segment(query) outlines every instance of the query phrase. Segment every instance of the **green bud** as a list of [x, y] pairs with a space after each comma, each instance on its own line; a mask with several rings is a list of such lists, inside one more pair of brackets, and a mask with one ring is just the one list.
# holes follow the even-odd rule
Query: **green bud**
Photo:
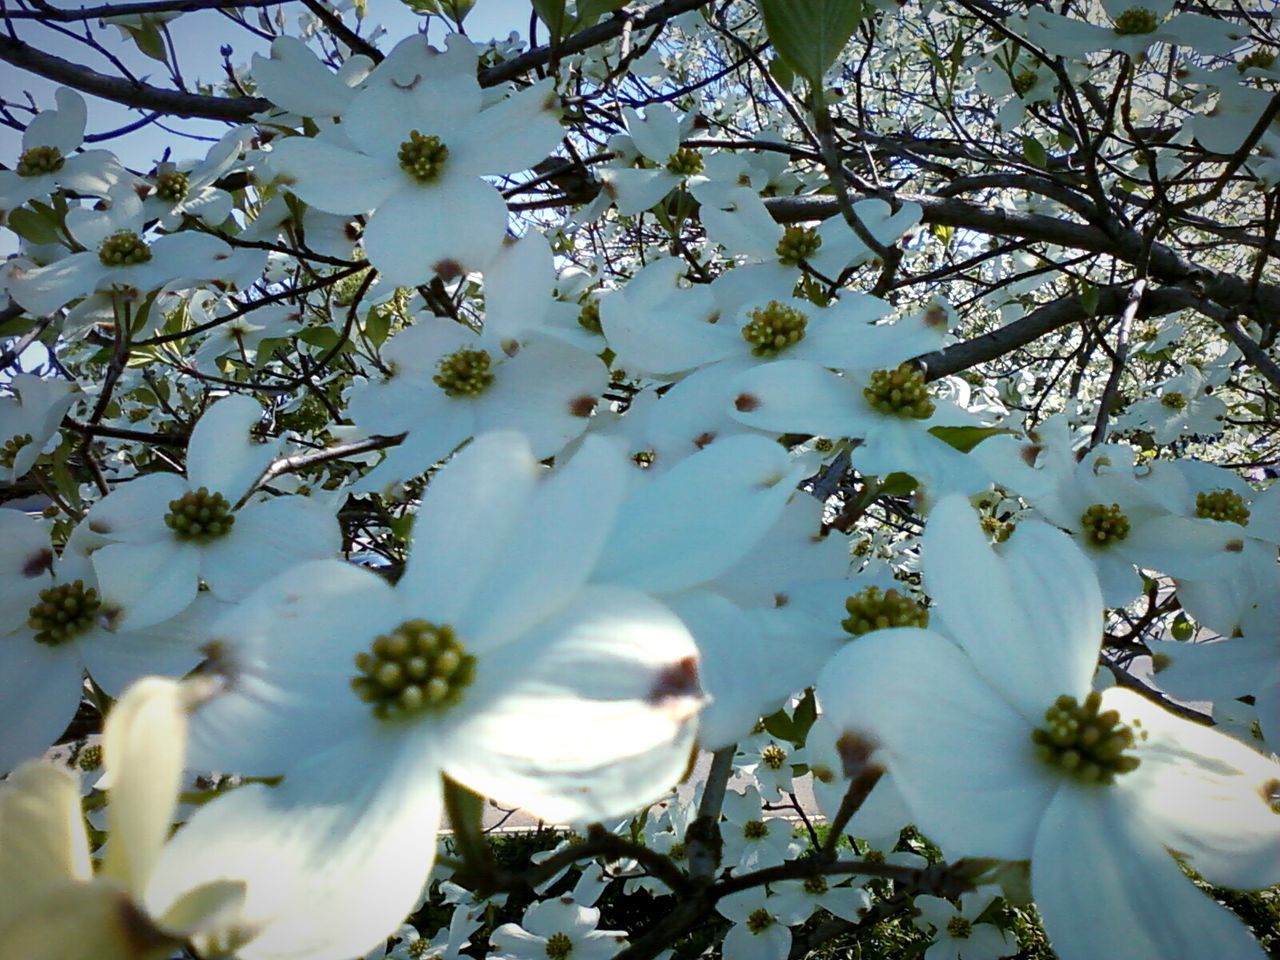
[[495, 380], [495, 375], [490, 370], [492, 360], [485, 350], [474, 350], [462, 348], [441, 359], [438, 365], [438, 371], [432, 381], [451, 397], [477, 396], [484, 392]]
[[187, 197], [189, 190], [189, 178], [186, 173], [178, 171], [170, 171], [157, 176], [155, 182], [155, 193], [158, 198], [169, 203], [178, 203]]
[[1126, 539], [1130, 531], [1130, 522], [1120, 509], [1119, 505], [1114, 503], [1108, 506], [1099, 503], [1089, 506], [1081, 516], [1082, 534], [1086, 541], [1097, 547], [1103, 547]]
[[901, 594], [895, 588], [883, 593], [878, 587], [871, 586], [845, 600], [845, 608], [849, 615], [842, 623], [843, 630], [854, 636], [861, 636], [872, 631], [897, 627], [911, 627], [924, 628], [928, 626], [929, 618], [928, 610], [914, 600]]
[[1196, 493], [1196, 516], [1222, 522], [1230, 522], [1242, 526], [1247, 526], [1250, 516], [1250, 510], [1241, 495], [1228, 489], [1222, 488], [1213, 491]]
[[1134, 7], [1125, 11], [1115, 18], [1113, 25], [1114, 32], [1118, 35], [1125, 36], [1145, 35], [1155, 32], [1159, 24], [1159, 20], [1155, 13], [1145, 7]]
[[781, 264], [788, 266], [795, 266], [813, 256], [821, 246], [822, 241], [816, 228], [790, 226], [785, 229], [783, 237], [777, 245], [776, 253]]
[[112, 234], [103, 241], [98, 250], [99, 261], [105, 266], [114, 267], [135, 265], [149, 262], [152, 258], [151, 252], [145, 241], [134, 232], [129, 230], [121, 230]]
[[751, 351], [754, 356], [767, 359], [775, 357], [788, 347], [804, 338], [808, 318], [798, 310], [778, 301], [770, 301], [765, 307], [752, 310], [748, 315], [749, 321], [742, 329], [742, 337], [753, 346]]
[[703, 171], [703, 161], [698, 151], [692, 148], [680, 148], [667, 159], [665, 166], [667, 171], [677, 176], [686, 177], [695, 175]]
[[169, 511], [164, 518], [164, 522], [179, 540], [207, 543], [227, 535], [235, 524], [235, 516], [228, 501], [219, 493], [210, 491], [205, 487], [201, 487], [169, 502]]
[[87, 588], [81, 579], [52, 586], [39, 591], [39, 601], [29, 609], [28, 626], [35, 631], [34, 639], [39, 643], [49, 646], [59, 646], [86, 632], [92, 625], [101, 604], [96, 589]]
[[465, 688], [473, 682], [476, 660], [468, 654], [450, 625], [439, 626], [422, 618], [403, 622], [388, 634], [376, 636], [371, 642], [369, 650], [357, 653], [353, 659], [357, 672], [350, 683], [360, 699], [371, 705], [374, 715], [382, 720], [403, 719], [451, 707], [459, 701]]
[[915, 419], [926, 419], [934, 413], [935, 406], [928, 394], [923, 373], [911, 365], [906, 363], [893, 370], [881, 370], [872, 372], [868, 386], [862, 391], [869, 404], [880, 413]]
[[21, 177], [32, 177], [54, 173], [62, 169], [65, 163], [65, 159], [58, 148], [53, 146], [36, 146], [30, 148], [21, 154], [14, 171]]
[[398, 151], [398, 158], [401, 168], [420, 184], [428, 184], [437, 180], [441, 173], [449, 153], [447, 146], [436, 136], [422, 134], [416, 130], [410, 132], [410, 139], [402, 143]]

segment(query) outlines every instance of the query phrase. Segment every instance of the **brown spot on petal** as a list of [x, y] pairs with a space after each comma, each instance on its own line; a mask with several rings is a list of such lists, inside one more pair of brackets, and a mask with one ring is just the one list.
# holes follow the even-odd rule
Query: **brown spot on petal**
[[1265, 803], [1269, 806], [1273, 813], [1280, 815], [1280, 779], [1273, 778], [1260, 785], [1259, 793]]
[[104, 606], [98, 611], [97, 618], [98, 623], [104, 628], [110, 631], [116, 630], [124, 618], [125, 612], [120, 606]]
[[455, 279], [464, 275], [465, 269], [459, 261], [449, 258], [445, 258], [434, 264], [432, 268], [435, 273], [443, 280], [450, 280]]
[[841, 760], [845, 777], [852, 778], [857, 776], [867, 769], [871, 757], [874, 753], [877, 745], [872, 741], [855, 732], [845, 732], [836, 742], [836, 748]]
[[934, 305], [927, 310], [924, 315], [924, 321], [926, 325], [945, 328], [947, 326], [948, 318], [946, 310], [941, 305]]
[[1224, 549], [1228, 552], [1237, 553], [1243, 552], [1244, 548], [1244, 541], [1237, 539], [1229, 541], [1224, 545]]
[[700, 699], [702, 695], [699, 679], [698, 660], [693, 656], [689, 656], [665, 667], [658, 672], [648, 698], [650, 704], [659, 707], [676, 706], [679, 702], [691, 699]]
[[779, 608], [787, 606], [790, 602], [790, 598], [788, 594], [781, 592], [776, 592], [774, 598], [775, 607]]
[[55, 556], [50, 548], [42, 548], [26, 558], [21, 569], [24, 577], [33, 578], [40, 576], [50, 570]]
[[597, 398], [589, 395], [583, 395], [572, 399], [569, 403], [568, 408], [570, 415], [582, 418], [590, 417], [594, 411], [597, 403]]
[[751, 412], [759, 408], [761, 402], [759, 398], [754, 395], [746, 393], [741, 393], [734, 401], [736, 409], [741, 412]]
[[1021, 458], [1029, 467], [1034, 467], [1043, 449], [1042, 445], [1036, 444], [1030, 444], [1022, 447], [1020, 452]]
[[513, 338], [505, 340], [501, 343], [501, 348], [504, 354], [508, 357], [514, 357], [519, 353], [521, 346], [518, 340]]
[[694, 445], [700, 449], [704, 448], [714, 441], [716, 437], [716, 433], [712, 431], [706, 431], [693, 438]]

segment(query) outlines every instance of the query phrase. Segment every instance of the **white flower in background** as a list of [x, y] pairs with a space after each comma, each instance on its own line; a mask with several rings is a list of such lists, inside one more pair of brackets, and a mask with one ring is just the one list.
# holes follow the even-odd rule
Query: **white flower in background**
[[624, 161], [639, 162], [644, 166], [612, 166], [601, 168], [598, 173], [604, 186], [603, 193], [615, 202], [618, 212], [624, 216], [639, 214], [655, 205], [674, 189], [686, 182], [697, 183], [704, 166], [702, 155], [695, 149], [681, 147], [681, 136], [692, 126], [693, 115], [678, 117], [666, 104], [650, 104], [643, 116], [629, 107], [622, 111], [635, 157], [624, 140], [616, 146]]
[[494, 930], [490, 936], [491, 960], [607, 960], [621, 950], [625, 943], [625, 932], [599, 930], [600, 910], [577, 903], [572, 897], [565, 896], [536, 902], [526, 910], [521, 924], [506, 923]]
[[0, 481], [10, 482], [27, 474], [41, 454], [54, 446], [60, 437], [58, 429], [64, 416], [75, 401], [76, 384], [60, 379], [46, 379], [21, 372], [13, 377], [7, 385], [10, 395], [0, 397]]
[[150, 673], [184, 674], [202, 659], [197, 649], [208, 611], [205, 603], [195, 605], [183, 616], [138, 628], [129, 623], [127, 612], [106, 601], [89, 561], [69, 550], [56, 560], [46, 531], [38, 521], [16, 510], [5, 509], [0, 511], [0, 724], [0, 772], [12, 769], [19, 761], [41, 755], [66, 728], [74, 716], [81, 699], [86, 670], [103, 690], [115, 695], [137, 677]]
[[802, 922], [794, 917], [780, 915], [778, 903], [770, 897], [765, 887], [759, 886], [727, 895], [716, 901], [716, 910], [735, 924], [725, 936], [721, 949], [724, 960], [785, 960], [791, 947], [792, 937], [789, 924]]
[[791, 822], [779, 817], [767, 816], [760, 791], [753, 786], [748, 786], [742, 791], [727, 789], [722, 808], [723, 822], [719, 825], [723, 841], [722, 864], [738, 875], [781, 864], [800, 852], [801, 845], [793, 839], [793, 828]]
[[1143, 429], [1149, 431], [1157, 444], [1168, 444], [1188, 435], [1216, 436], [1222, 433], [1228, 410], [1224, 401], [1212, 393], [1214, 387], [1196, 367], [1189, 365], [1179, 374], [1158, 387], [1158, 394], [1137, 400], [1115, 420], [1117, 430]]
[[269, 55], [254, 54], [251, 61], [251, 71], [260, 95], [286, 110], [304, 117], [327, 118], [342, 116], [356, 95], [358, 84], [364, 80], [373, 67], [372, 61], [362, 53], [345, 58], [336, 73], [330, 70], [300, 38], [279, 35], [271, 43]]
[[22, 135], [22, 152], [13, 169], [0, 171], [0, 211], [12, 210], [33, 199], [45, 199], [56, 190], [63, 189], [92, 196], [105, 196], [126, 175], [114, 155], [105, 150], [77, 151], [84, 138], [87, 111], [84, 99], [76, 91], [60, 86], [54, 93], [57, 109], [41, 111], [28, 124]]
[[[276, 142], [268, 160], [270, 168], [302, 201], [333, 214], [371, 213], [361, 241], [371, 262], [389, 285], [411, 286], [428, 281], [434, 273], [449, 278], [483, 267], [498, 249], [507, 229], [506, 205], [499, 191], [480, 177], [525, 170], [546, 157], [561, 139], [558, 101], [549, 78], [482, 109], [483, 94], [476, 77], [476, 47], [466, 38], [451, 34], [444, 54], [428, 46], [424, 35], [413, 35], [398, 44], [369, 76], [342, 114], [342, 123], [314, 138], [292, 137]], [[449, 224], [466, 224], [466, 229], [448, 229]]]
[[858, 923], [871, 907], [871, 898], [867, 890], [859, 886], [839, 885], [841, 878], [815, 874], [802, 880], [787, 880], [772, 884], [769, 905], [776, 913], [787, 918], [792, 925], [805, 922], [814, 912], [821, 909], [851, 923]]
[[[462, 903], [455, 907], [448, 926], [440, 928], [431, 939], [424, 938], [411, 924], [403, 924], [395, 934], [398, 942], [386, 956], [387, 960], [458, 960], [461, 951], [471, 945], [470, 938], [479, 928], [483, 920], [484, 909], [474, 904]], [[368, 955], [368, 960], [382, 960], [384, 947], [380, 946]]]
[[1119, 50], [1135, 58], [1157, 43], [1188, 47], [1202, 53], [1220, 56], [1228, 54], [1248, 32], [1222, 20], [1194, 13], [1180, 13], [1170, 18], [1175, 0], [1101, 0], [1101, 5], [1111, 22], [1109, 27], [1036, 9], [1029, 13], [1023, 29], [1027, 37], [1050, 53], [1070, 58], [1082, 58], [1096, 51]]
[[1058, 957], [1085, 960], [1107, 955], [1121, 942], [1133, 957], [1193, 958], [1207, 955], [1262, 959], [1262, 951], [1238, 919], [1194, 888], [1168, 853], [1173, 850], [1209, 882], [1230, 887], [1262, 887], [1280, 880], [1280, 818], [1273, 795], [1280, 765], [1217, 731], [1184, 720], [1126, 689], [1091, 690], [1100, 647], [1103, 608], [1096, 581], [1085, 558], [1064, 534], [1038, 522], [1022, 522], [1009, 540], [993, 551], [965, 500], [949, 496], [931, 511], [924, 539], [925, 580], [942, 632], [904, 628], [867, 634], [838, 654], [819, 678], [818, 694], [842, 735], [861, 739], [894, 776], [918, 827], [952, 858], [967, 856], [1030, 861], [1032, 892]]
[[978, 919], [995, 899], [993, 895], [979, 891], [961, 897], [959, 908], [944, 899], [928, 895], [917, 896], [912, 903], [919, 915], [912, 919], [921, 930], [934, 933], [934, 941], [924, 955], [925, 960], [992, 960], [1013, 955], [1019, 949], [1016, 941], [1011, 944], [1006, 932], [989, 923], [979, 923]]
[[417, 515], [406, 569], [394, 588], [373, 572], [334, 560], [303, 564], [266, 584], [211, 630], [213, 670], [225, 676], [225, 690], [200, 709], [193, 732], [192, 766], [284, 777], [279, 786], [247, 785], [201, 808], [176, 839], [186, 871], [209, 879], [243, 876], [248, 880], [246, 919], [262, 929], [239, 957], [338, 960], [366, 952], [393, 931], [416, 902], [435, 857], [443, 774], [473, 790], [556, 823], [629, 813], [668, 790], [687, 768], [702, 694], [697, 683], [697, 648], [677, 618], [644, 592], [585, 585], [624, 493], [626, 464], [607, 444], [588, 441], [571, 461], [549, 472], [540, 466], [521, 437], [507, 433], [479, 437], [434, 477]]
[[253, 398], [235, 394], [212, 403], [193, 428], [187, 454], [187, 478], [173, 473], [148, 473], [123, 484], [91, 508], [71, 547], [91, 555], [105, 602], [123, 609], [123, 622], [134, 627], [150, 626], [181, 612], [193, 601], [202, 580], [219, 600], [238, 600], [282, 570], [304, 560], [337, 555], [342, 540], [331, 510], [315, 499], [293, 496], [268, 497], [239, 504], [278, 453], [280, 442], [257, 443], [251, 435], [263, 413]]
[[110, 840], [96, 874], [82, 815], [79, 779], [71, 772], [43, 761], [26, 762], [0, 784], [0, 890], [0, 938], [6, 955], [34, 960], [165, 960], [190, 941], [234, 947], [237, 916], [245, 885], [229, 879], [203, 884], [182, 884], [179, 871], [155, 883], [156, 864], [163, 859], [181, 785], [188, 693], [173, 681], [148, 678], [129, 688], [106, 719], [102, 748], [104, 763], [111, 782], [108, 812]]
[[186, 217], [192, 217], [215, 229], [223, 225], [231, 214], [233, 205], [231, 195], [213, 184], [234, 169], [252, 135], [252, 128], [242, 127], [230, 131], [209, 150], [204, 160], [178, 163], [161, 163], [150, 178], [150, 192], [143, 201], [143, 212], [147, 221], [157, 220], [164, 231], [175, 231], [181, 228]]

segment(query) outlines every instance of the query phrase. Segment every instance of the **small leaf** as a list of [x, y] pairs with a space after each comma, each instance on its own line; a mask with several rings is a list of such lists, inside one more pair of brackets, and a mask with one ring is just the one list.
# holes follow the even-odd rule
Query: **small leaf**
[[143, 54], [162, 63], [167, 63], [167, 53], [163, 38], [155, 22], [145, 19], [139, 27], [130, 26], [126, 27], [135, 44]]
[[1048, 160], [1046, 151], [1043, 145], [1033, 137], [1025, 136], [1022, 140], [1024, 156], [1028, 163], [1043, 169], [1047, 167]]
[[624, 7], [629, 0], [580, 0], [577, 6], [578, 14], [575, 29], [579, 30], [593, 25], [604, 16], [612, 13]]
[[795, 73], [807, 79], [816, 89], [821, 88], [823, 75], [834, 62], [858, 26], [862, 12], [862, 0], [758, 0], [770, 42]]
[[10, 211], [6, 224], [11, 230], [29, 242], [35, 244], [51, 244], [58, 242], [57, 226], [46, 217], [28, 208], [22, 207]]
[[813, 689], [809, 688], [797, 704], [793, 716], [793, 724], [794, 742], [798, 746], [803, 745], [813, 724], [817, 718], [817, 709], [816, 700]]
[[763, 719], [763, 725], [766, 731], [776, 738], [790, 742], [794, 740], [795, 729], [792, 720], [782, 709]]
[[938, 426], [931, 428], [928, 432], [942, 440], [949, 445], [963, 453], [967, 453], [987, 438], [998, 434], [1010, 432], [1004, 429], [992, 427], [960, 426]]
[[1100, 296], [1098, 289], [1093, 284], [1085, 283], [1081, 289], [1080, 296], [1082, 306], [1087, 316], [1095, 316], [1098, 308]]
[[566, 0], [532, 0], [532, 6], [539, 18], [546, 26], [551, 35], [553, 43], [563, 39], [567, 32], [568, 22], [566, 7]]
[[1171, 628], [1172, 635], [1176, 640], [1183, 641], [1187, 641], [1191, 639], [1194, 633], [1194, 626], [1184, 613], [1179, 613], [1173, 622]]

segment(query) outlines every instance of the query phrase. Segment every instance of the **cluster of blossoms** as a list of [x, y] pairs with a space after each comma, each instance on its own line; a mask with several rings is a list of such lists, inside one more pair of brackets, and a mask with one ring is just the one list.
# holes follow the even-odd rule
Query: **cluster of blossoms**
[[[496, 960], [649, 960], [705, 924], [726, 960], [788, 960], [837, 935], [870, 936], [888, 922], [930, 960], [1013, 956], [1031, 903], [1061, 960], [1266, 956], [1247, 924], [1197, 886], [1248, 891], [1280, 883], [1280, 483], [1269, 483], [1280, 382], [1272, 329], [1241, 317], [1280, 298], [1263, 254], [1247, 280], [1191, 262], [1096, 205], [1151, 201], [1222, 166], [1210, 193], [1276, 184], [1275, 71], [1243, 21], [1108, 0], [1087, 21], [1032, 8], [1001, 20], [997, 41], [962, 33], [946, 58], [980, 89], [992, 137], [1018, 131], [1021, 173], [1006, 182], [949, 168], [959, 147], [877, 136], [840, 156], [840, 83], [864, 81], [834, 48], [807, 74], [809, 44], [866, 23], [913, 50], [918, 27], [892, 3], [826, 4], [821, 32], [777, 0], [740, 4], [741, 23], [682, 0], [610, 17], [584, 2], [535, 6], [553, 40], [539, 49], [417, 32], [380, 53], [361, 8], [305, 17], [300, 37], [278, 32], [238, 78], [243, 116], [200, 157], [162, 160], [142, 174], [86, 141], [87, 103], [67, 87], [25, 125], [19, 157], [0, 176], [0, 206], [17, 248], [3, 268], [5, 369], [0, 406], [0, 586], [0, 884], [0, 942], [16, 956], [235, 957], [251, 960], [492, 957]], [[1186, 126], [1163, 140], [1144, 130], [1135, 76], [1156, 44], [1179, 59]], [[513, 872], [484, 845], [485, 799], [572, 831]], [[786, 113], [762, 119], [744, 91], [688, 76], [723, 43], [745, 70], [767, 40], [779, 53], [767, 80]], [[1102, 262], [1050, 272], [1018, 245], [989, 247], [956, 227], [1107, 252]], [[1141, 145], [1101, 157], [1074, 89]], [[907, 161], [948, 182], [936, 192], [888, 186]], [[1007, 363], [1013, 352], [1075, 324], [1081, 342]], [[991, 194], [989, 210], [958, 195], [1040, 185], [1034, 205]], [[140, 47], [169, 28], [150, 15], [119, 25]], [[661, 903], [650, 930], [631, 926], [619, 901]], [[1107, 281], [1137, 244], [1142, 267], [1125, 285]], [[1048, 156], [1046, 128], [1083, 157]], [[949, 30], [946, 5], [924, 4], [930, 24]], [[1124, 104], [1088, 78], [1113, 74]], [[942, 105], [913, 117], [935, 131]]]

